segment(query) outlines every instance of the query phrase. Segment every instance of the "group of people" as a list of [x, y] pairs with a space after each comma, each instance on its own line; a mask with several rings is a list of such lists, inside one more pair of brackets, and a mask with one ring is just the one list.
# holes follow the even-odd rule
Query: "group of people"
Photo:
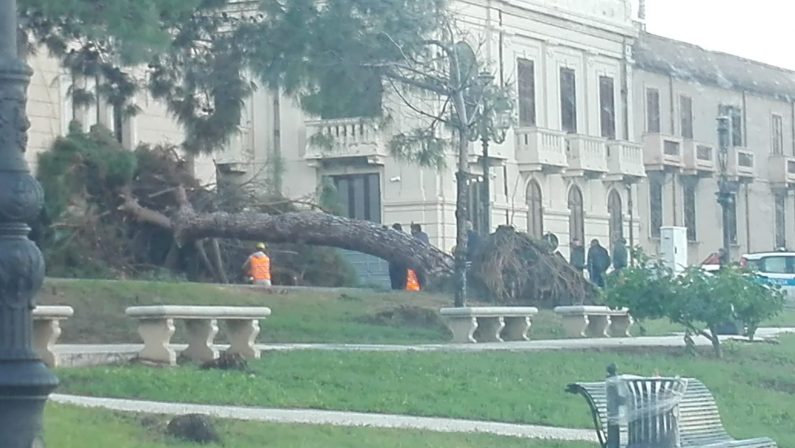
[[[423, 273], [397, 262], [390, 262], [389, 267], [389, 273], [391, 288], [394, 290], [403, 290], [413, 292], [418, 292], [425, 288], [425, 277]], [[410, 229], [411, 235], [418, 240], [426, 244], [430, 245], [429, 236], [422, 229], [421, 225], [412, 223]], [[395, 231], [403, 232], [402, 224], [396, 223], [392, 227]]]
[[584, 247], [581, 241], [574, 239], [571, 244], [570, 263], [574, 268], [581, 272], [587, 271], [590, 281], [600, 287], [605, 287], [605, 276], [612, 263], [613, 269], [618, 272], [627, 267], [628, 263], [628, 253], [625, 238], [618, 238], [614, 243], [612, 259], [607, 249], [602, 247], [598, 239], [593, 239], [588, 250], [587, 255]]

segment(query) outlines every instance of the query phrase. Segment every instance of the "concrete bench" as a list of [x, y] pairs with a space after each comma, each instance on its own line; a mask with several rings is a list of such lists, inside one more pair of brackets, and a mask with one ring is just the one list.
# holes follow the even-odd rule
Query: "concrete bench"
[[458, 308], [444, 308], [439, 311], [453, 334], [453, 342], [460, 343], [518, 341], [529, 341], [527, 334], [532, 324], [531, 320], [538, 313], [538, 309], [533, 307], [462, 307]]
[[630, 330], [634, 322], [627, 309], [613, 310], [605, 306], [560, 306], [553, 310], [562, 317], [564, 329], [567, 336], [580, 338], [585, 337], [601, 338], [606, 337], [631, 337]]
[[218, 332], [218, 320], [225, 321], [228, 341], [230, 345], [228, 352], [250, 359], [260, 357], [260, 351], [253, 345], [260, 330], [259, 321], [269, 317], [272, 311], [266, 307], [202, 306], [143, 306], [126, 308], [126, 315], [138, 320], [138, 331], [144, 343], [144, 347], [138, 356], [144, 360], [172, 365], [176, 365], [176, 352], [170, 347], [170, 341], [175, 331], [174, 320], [185, 320], [188, 336], [188, 346], [183, 353], [189, 360], [201, 363], [217, 359], [219, 355], [218, 351], [214, 346], [214, 339]]
[[57, 367], [58, 363], [58, 359], [53, 351], [54, 346], [62, 332], [60, 322], [73, 316], [74, 313], [73, 308], [66, 306], [38, 306], [33, 311], [33, 345], [35, 350], [44, 363], [50, 367]]

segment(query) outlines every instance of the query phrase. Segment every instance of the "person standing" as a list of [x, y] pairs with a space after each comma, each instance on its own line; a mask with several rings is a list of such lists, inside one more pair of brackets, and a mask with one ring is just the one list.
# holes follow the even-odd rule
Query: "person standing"
[[586, 267], [586, 263], [585, 250], [580, 240], [575, 238], [571, 243], [570, 256], [570, 263], [576, 270], [582, 274]]
[[628, 266], [628, 250], [626, 246], [626, 241], [623, 237], [619, 237], [615, 242], [612, 255], [613, 263], [613, 267], [616, 272], [619, 272], [624, 269]]
[[412, 236], [430, 246], [429, 237], [422, 229], [420, 224], [411, 223], [411, 232]]
[[[425, 288], [426, 281], [424, 273], [420, 270], [416, 269], [409, 269], [407, 275], [407, 290], [417, 292]], [[421, 224], [411, 223], [411, 233], [413, 237], [427, 245], [430, 245], [429, 236], [422, 229]]]
[[[401, 263], [390, 261], [389, 264], [389, 273], [391, 289], [397, 291], [404, 290], [406, 287], [408, 278], [407, 267]], [[403, 233], [402, 224], [396, 223], [392, 225], [392, 229], [399, 232]]]
[[605, 248], [601, 246], [598, 239], [593, 239], [587, 255], [587, 267], [591, 282], [600, 287], [605, 287], [604, 276], [611, 263], [610, 257], [608, 252]]
[[267, 286], [272, 286], [271, 275], [271, 261], [269, 256], [265, 253], [266, 249], [266, 245], [261, 242], [256, 244], [256, 251], [250, 255], [244, 264], [243, 269], [248, 275], [254, 285]]

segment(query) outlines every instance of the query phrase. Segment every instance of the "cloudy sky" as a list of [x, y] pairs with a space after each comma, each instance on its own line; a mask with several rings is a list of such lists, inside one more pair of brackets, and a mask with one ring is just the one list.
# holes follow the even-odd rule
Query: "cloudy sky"
[[791, 0], [647, 0], [647, 30], [653, 33], [697, 44], [708, 49], [732, 53], [747, 58], [795, 70], [795, 1]]

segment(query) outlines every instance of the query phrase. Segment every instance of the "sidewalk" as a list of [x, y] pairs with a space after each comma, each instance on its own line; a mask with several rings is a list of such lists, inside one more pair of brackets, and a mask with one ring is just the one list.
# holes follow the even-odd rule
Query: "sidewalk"
[[595, 431], [591, 430], [563, 428], [442, 418], [417, 417], [398, 415], [312, 410], [254, 408], [246, 407], [202, 405], [88, 397], [56, 394], [52, 394], [49, 400], [54, 403], [127, 412], [174, 415], [191, 414], [204, 414], [219, 418], [260, 422], [327, 425], [351, 427], [361, 427], [422, 430], [449, 433], [482, 433], [503, 436], [532, 439], [597, 442]]
[[[684, 347], [683, 334], [669, 336], [621, 338], [587, 339], [537, 340], [522, 342], [466, 344], [429, 344], [407, 345], [363, 344], [261, 344], [257, 346], [264, 351], [278, 352], [312, 350], [355, 352], [462, 352], [466, 353], [503, 351], [518, 352], [527, 352], [569, 350]], [[143, 345], [138, 344], [108, 345], [67, 345], [56, 345], [54, 350], [59, 359], [61, 367], [88, 366], [123, 362], [133, 358]], [[795, 333], [795, 328], [762, 328], [757, 333], [757, 340], [774, 338], [782, 334]], [[694, 342], [699, 346], [709, 346], [710, 342], [705, 337], [697, 337]], [[729, 336], [723, 340], [746, 340], [746, 338]], [[177, 350], [184, 349], [185, 345], [174, 344]], [[226, 349], [225, 345], [218, 345], [218, 349]]]

